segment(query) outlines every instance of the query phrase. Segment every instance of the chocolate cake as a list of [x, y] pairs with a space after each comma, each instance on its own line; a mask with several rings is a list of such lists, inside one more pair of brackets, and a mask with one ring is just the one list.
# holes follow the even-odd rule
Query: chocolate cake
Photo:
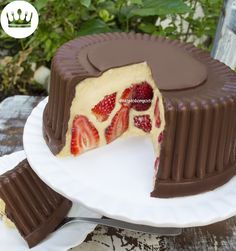
[[134, 33], [108, 33], [96, 35], [86, 36], [70, 41], [59, 48], [53, 59], [49, 100], [43, 114], [43, 131], [45, 140], [53, 154], [61, 156], [75, 156], [93, 148], [107, 144], [120, 137], [145, 136], [152, 138], [156, 156], [154, 180], [154, 188], [150, 196], [157, 197], [170, 197], [191, 195], [211, 190], [227, 182], [236, 173], [236, 74], [228, 67], [218, 61], [211, 58], [209, 54], [189, 44], [169, 40], [164, 38]]
[[3, 217], [7, 220], [7, 224], [15, 225], [18, 230], [27, 243], [30, 248], [35, 246], [55, 230], [60, 223], [64, 220], [72, 205], [71, 201], [62, 196], [54, 191], [43, 182], [39, 178], [30, 167], [28, 161], [24, 160], [13, 169], [0, 176], [0, 218]]

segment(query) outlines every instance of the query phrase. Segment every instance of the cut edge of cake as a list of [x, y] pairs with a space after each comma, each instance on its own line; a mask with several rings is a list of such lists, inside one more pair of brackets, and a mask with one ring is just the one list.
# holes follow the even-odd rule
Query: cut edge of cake
[[16, 228], [15, 224], [7, 217], [6, 212], [6, 205], [2, 199], [0, 197], [0, 220], [2, 220], [5, 225], [10, 228]]

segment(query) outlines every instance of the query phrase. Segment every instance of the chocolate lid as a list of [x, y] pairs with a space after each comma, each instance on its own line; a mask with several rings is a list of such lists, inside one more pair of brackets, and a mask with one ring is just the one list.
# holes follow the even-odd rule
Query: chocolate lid
[[136, 40], [135, 42], [132, 40], [121, 40], [112, 40], [104, 42], [88, 48], [87, 53], [89, 62], [97, 69], [102, 72], [112, 68], [146, 61], [151, 67], [153, 76], [156, 81], [158, 88], [162, 90], [178, 90], [192, 88], [201, 84], [207, 79], [207, 71], [205, 65], [198, 61], [186, 52], [177, 47], [173, 47], [168, 43], [158, 43], [152, 40], [147, 41], [145, 40]]

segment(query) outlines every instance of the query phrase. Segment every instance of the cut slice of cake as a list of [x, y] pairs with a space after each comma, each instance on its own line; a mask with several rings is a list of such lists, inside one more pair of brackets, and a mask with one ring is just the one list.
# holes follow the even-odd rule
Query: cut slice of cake
[[5, 222], [7, 226], [16, 227], [19, 232], [25, 240], [30, 248], [38, 244], [57, 228], [57, 227], [64, 219], [72, 206], [72, 202], [54, 191], [43, 182], [34, 172], [31, 168], [27, 160], [26, 159], [21, 162], [13, 169], [0, 176], [0, 218]]

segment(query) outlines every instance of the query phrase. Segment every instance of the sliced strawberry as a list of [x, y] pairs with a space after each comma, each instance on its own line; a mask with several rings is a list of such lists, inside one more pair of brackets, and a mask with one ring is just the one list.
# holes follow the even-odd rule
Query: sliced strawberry
[[165, 133], [161, 132], [158, 137], [158, 143], [162, 143], [164, 139], [164, 134]]
[[101, 101], [92, 108], [92, 112], [96, 117], [98, 121], [102, 122], [108, 119], [108, 118], [110, 114], [114, 108], [115, 106], [116, 96], [116, 92], [109, 95], [106, 95]]
[[160, 162], [160, 158], [158, 156], [155, 161], [154, 167], [155, 173], [157, 173]]
[[148, 109], [151, 105], [152, 100], [153, 96], [153, 88], [145, 81], [143, 82], [138, 84], [134, 84], [133, 86], [132, 99], [132, 108], [137, 111], [144, 111]]
[[150, 132], [152, 128], [151, 120], [149, 115], [138, 115], [140, 116], [135, 116], [134, 119], [134, 124], [137, 128], [141, 129], [145, 132]]
[[117, 110], [117, 112], [112, 119], [111, 124], [107, 127], [105, 131], [105, 135], [107, 143], [109, 143], [114, 140], [120, 136], [128, 129], [129, 123], [129, 107], [125, 106], [122, 106], [118, 112]]
[[159, 98], [157, 98], [154, 111], [155, 121], [155, 126], [158, 128], [160, 128], [161, 124], [160, 114], [159, 105]]
[[125, 89], [122, 94], [120, 100], [120, 104], [124, 105], [122, 106], [126, 106], [130, 107], [131, 106], [132, 96], [133, 87], [132, 86], [130, 87]]
[[87, 150], [95, 147], [98, 146], [99, 138], [99, 134], [97, 130], [94, 125], [90, 122], [86, 116], [82, 115], [76, 115], [73, 121], [72, 130], [71, 149], [71, 153], [74, 155], [78, 155]]

